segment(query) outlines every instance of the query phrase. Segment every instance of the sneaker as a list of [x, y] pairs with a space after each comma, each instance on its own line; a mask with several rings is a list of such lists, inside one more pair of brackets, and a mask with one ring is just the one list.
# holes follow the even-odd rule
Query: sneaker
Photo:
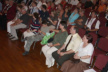
[[19, 39], [17, 38], [15, 38], [15, 37], [10, 40], [14, 41]]
[[9, 38], [11, 38], [9, 39], [15, 38], [15, 37], [11, 35]]
[[23, 56], [28, 55], [28, 53], [30, 52], [26, 51], [22, 54]]

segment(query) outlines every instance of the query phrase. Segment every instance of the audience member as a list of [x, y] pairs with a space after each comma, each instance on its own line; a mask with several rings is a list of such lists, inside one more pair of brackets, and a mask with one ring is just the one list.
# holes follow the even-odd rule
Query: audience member
[[88, 18], [84, 15], [85, 11], [82, 9], [80, 10], [79, 11], [79, 16], [80, 14], [79, 18], [75, 21], [77, 27], [80, 28], [84, 28], [85, 23], [87, 19]]
[[76, 5], [79, 3], [79, 0], [71, 0], [69, 4]]
[[52, 11], [49, 18], [48, 17], [49, 26], [51, 29], [55, 29], [58, 21], [58, 19], [55, 12], [53, 11]]
[[46, 58], [46, 64], [48, 67], [49, 68], [54, 65], [54, 61], [55, 61], [53, 57], [52, 58], [52, 54], [53, 52], [58, 50], [63, 44], [66, 39], [66, 38], [68, 35], [67, 30], [66, 32], [67, 26], [65, 21], [61, 21], [60, 24], [60, 30], [51, 30], [58, 33], [54, 36], [54, 40], [50, 43], [48, 43], [48, 44], [43, 46], [42, 48], [42, 52], [43, 52]]
[[86, 33], [93, 32], [95, 32], [99, 30], [100, 22], [97, 18], [96, 16], [97, 16], [96, 12], [92, 12], [91, 15], [91, 17], [87, 19], [86, 23], [85, 24]]
[[46, 5], [42, 5], [41, 10], [39, 10], [40, 17], [42, 21], [45, 20], [49, 21], [48, 20], [49, 14], [47, 10], [45, 9], [47, 9]]
[[59, 5], [60, 4], [62, 0], [55, 0], [55, 5]]
[[12, 24], [16, 22], [18, 18], [19, 19], [22, 15], [21, 11], [23, 7], [22, 5], [17, 5], [17, 10], [18, 10], [16, 14], [15, 18], [7, 23], [7, 28], [8, 36], [11, 36], [10, 32], [11, 34], [11, 29], [10, 29]]
[[41, 28], [42, 29], [38, 30], [38, 34], [34, 35], [35, 36], [28, 37], [26, 41], [27, 41], [25, 45], [24, 44], [24, 48], [25, 52], [23, 54], [24, 56], [29, 54], [30, 48], [34, 41], [36, 42], [42, 40], [43, 38], [46, 34], [47, 33], [49, 33], [50, 29], [47, 23], [47, 21], [43, 21], [42, 24]]
[[16, 22], [12, 24], [11, 27], [11, 32], [10, 30], [11, 34], [10, 32], [11, 36], [12, 37], [8, 37], [11, 38], [11, 40], [18, 40], [18, 36], [17, 35], [16, 30], [22, 28], [27, 28], [28, 27], [28, 23], [30, 19], [30, 17], [26, 11], [27, 10], [23, 9], [21, 10], [22, 16], [20, 18], [15, 21]]
[[68, 21], [68, 19], [70, 15], [69, 9], [70, 8], [66, 7], [62, 16], [62, 20], [64, 21]]
[[25, 3], [26, 2], [22, 1], [21, 4], [26, 10], [27, 12], [28, 8]]
[[60, 49], [52, 53], [52, 55], [56, 62], [61, 66], [66, 60], [70, 59], [70, 57], [74, 55], [78, 50], [79, 46], [81, 42], [82, 41], [80, 36], [79, 36], [77, 27], [73, 26], [72, 26], [70, 30], [70, 34], [71, 33], [67, 38], [65, 42]]
[[68, 20], [67, 25], [75, 25], [74, 21], [79, 17], [78, 10], [76, 7], [75, 9], [70, 16]]
[[104, 1], [102, 0], [101, 0], [101, 4], [99, 5], [98, 10], [99, 13], [107, 11], [106, 10], [106, 6]]
[[39, 11], [37, 7], [37, 3], [33, 1], [31, 4], [31, 6], [29, 6], [30, 12], [30, 14], [28, 15], [32, 16], [36, 11], [38, 14]]
[[[88, 69], [88, 64], [90, 64], [90, 62], [94, 49], [92, 42], [93, 40], [92, 36], [88, 34], [84, 35], [84, 36], [82, 40], [84, 41], [80, 44], [79, 49], [73, 57], [71, 59], [73, 60], [69, 60], [65, 62], [64, 63], [61, 68], [61, 71], [66, 72], [73, 72], [71, 71], [76, 72], [82, 72], [87, 69]], [[75, 61], [78, 61], [78, 63], [75, 63]]]
[[[33, 18], [30, 23], [30, 28], [26, 30], [23, 34], [24, 36], [24, 40], [28, 37], [32, 36], [38, 33], [38, 31], [40, 27], [39, 18], [39, 14], [38, 13], [34, 13], [33, 16]], [[28, 41], [25, 41], [25, 46], [27, 42]]]

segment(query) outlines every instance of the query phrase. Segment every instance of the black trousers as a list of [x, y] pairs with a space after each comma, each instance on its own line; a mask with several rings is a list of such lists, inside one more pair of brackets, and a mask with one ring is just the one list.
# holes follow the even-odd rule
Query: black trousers
[[[56, 51], [52, 53], [52, 55], [55, 60], [60, 66], [66, 61], [70, 59], [75, 53], [67, 54], [63, 56], [61, 56], [56, 52], [58, 51]], [[65, 50], [63, 50], [60, 52], [65, 52]]]

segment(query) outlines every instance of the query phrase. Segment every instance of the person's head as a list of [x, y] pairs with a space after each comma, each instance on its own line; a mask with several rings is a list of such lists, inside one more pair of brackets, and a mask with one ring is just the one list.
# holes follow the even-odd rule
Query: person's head
[[65, 12], [68, 12], [69, 11], [69, 7], [65, 7]]
[[81, 16], [83, 16], [85, 12], [85, 11], [86, 10], [83, 9], [79, 10], [80, 17]]
[[62, 10], [63, 9], [63, 5], [61, 4], [60, 4], [56, 7], [58, 7], [58, 10]]
[[42, 23], [42, 27], [47, 27], [48, 25], [47, 21], [45, 20], [43, 20]]
[[14, 2], [14, 0], [9, 0], [9, 5], [11, 5], [12, 6]]
[[54, 9], [55, 5], [52, 1], [51, 6], [52, 9], [53, 7]]
[[70, 33], [74, 35], [74, 34], [78, 33], [78, 28], [76, 26], [72, 26], [70, 29]]
[[21, 11], [23, 8], [24, 7], [20, 4], [17, 5], [17, 10], [21, 12]]
[[38, 6], [37, 5], [37, 4], [34, 0], [32, 3], [32, 7]]
[[52, 11], [51, 12], [50, 16], [54, 17], [55, 13], [56, 12]]
[[106, 0], [101, 0], [101, 5], [104, 5], [106, 2]]
[[22, 6], [25, 6], [26, 4], [23, 0], [21, 3]]
[[97, 14], [96, 12], [92, 12], [91, 15], [92, 18], [96, 18]]
[[80, 8], [81, 7], [81, 3], [78, 3], [77, 6], [77, 8]]
[[9, 0], [5, 0], [5, 4], [9, 4]]
[[41, 8], [43, 11], [46, 11], [47, 8], [46, 5], [42, 5]]
[[61, 21], [60, 24], [60, 26], [59, 26], [61, 30], [63, 29], [67, 29], [67, 25], [66, 21]]
[[76, 9], [75, 7], [74, 12], [77, 13], [79, 12], [77, 7]]
[[51, 1], [47, 2], [47, 6], [51, 6], [51, 2], [49, 2]]
[[21, 12], [22, 14], [26, 14], [26, 9], [24, 8], [22, 8]]
[[33, 19], [39, 19], [39, 14], [38, 13], [34, 13], [33, 15]]
[[83, 40], [84, 43], [92, 43], [93, 39], [93, 37], [89, 34], [85, 34], [82, 40]]

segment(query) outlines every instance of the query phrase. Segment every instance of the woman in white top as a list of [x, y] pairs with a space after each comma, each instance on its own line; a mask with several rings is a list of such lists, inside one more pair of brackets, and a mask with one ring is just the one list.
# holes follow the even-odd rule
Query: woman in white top
[[79, 59], [79, 62], [75, 63], [75, 62], [72, 61], [74, 60], [69, 60], [64, 63], [61, 68], [61, 71], [66, 72], [84, 72], [84, 69], [85, 71], [88, 67], [88, 64], [90, 64], [92, 53], [93, 55], [94, 48], [92, 43], [93, 39], [91, 35], [87, 34], [85, 35], [84, 36], [82, 40], [84, 41], [80, 44], [80, 46], [78, 52], [74, 55], [73, 59], [75, 60]]

